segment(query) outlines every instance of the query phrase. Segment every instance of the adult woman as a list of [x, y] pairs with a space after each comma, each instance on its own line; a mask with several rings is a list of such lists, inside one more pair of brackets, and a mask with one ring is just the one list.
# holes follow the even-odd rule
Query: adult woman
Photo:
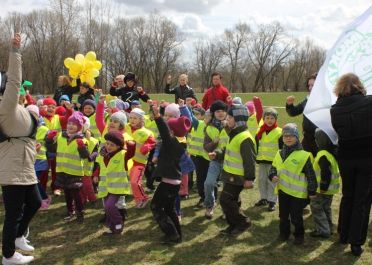
[[5, 214], [2, 243], [2, 251], [3, 255], [2, 264], [25, 264], [35, 259], [31, 256], [25, 256], [15, 251], [16, 247], [25, 251], [34, 251], [33, 247], [29, 245], [27, 241], [23, 235], [26, 231], [29, 223], [41, 205], [41, 200], [37, 186], [37, 180], [34, 169], [34, 163], [36, 152], [36, 143], [35, 139], [38, 117], [33, 116], [26, 108], [18, 104], [22, 74], [21, 55], [19, 51], [21, 43], [21, 37], [18, 32], [12, 40], [12, 50], [9, 55], [8, 80], [0, 107], [0, 182], [2, 189], [4, 202]]
[[[301, 143], [304, 150], [312, 153], [315, 158], [318, 149], [316, 144], [314, 135], [315, 135], [316, 126], [305, 116], [303, 116], [303, 120], [302, 124], [303, 130], [303, 138]], [[297, 116], [303, 114], [303, 112], [307, 103], [308, 97], [307, 97], [301, 102], [298, 105], [294, 106], [295, 96], [289, 96], [286, 100], [286, 111], [288, 115], [292, 117]], [[307, 78], [306, 85], [310, 93], [313, 86], [317, 75], [313, 74]]]
[[335, 93], [338, 98], [336, 102], [331, 108], [331, 119], [333, 127], [337, 133], [339, 140], [338, 159], [342, 183], [342, 197], [340, 206], [339, 221], [339, 225], [338, 229], [341, 243], [345, 244], [350, 243], [352, 254], [359, 257], [363, 251], [362, 246], [366, 240], [372, 197], [372, 168], [370, 164], [372, 157], [372, 123], [371, 119], [372, 107], [372, 96], [366, 96], [366, 90], [356, 74], [349, 73], [340, 77], [335, 87]]
[[65, 75], [62, 75], [58, 77], [57, 86], [58, 86], [55, 91], [53, 98], [58, 104], [60, 100], [60, 97], [63, 95], [67, 95], [69, 98], [70, 103], [72, 100], [73, 94], [79, 92], [80, 90], [80, 79], [77, 79], [77, 85], [76, 87], [72, 87], [71, 84], [71, 78]]
[[176, 86], [170, 89], [171, 75], [168, 75], [167, 82], [165, 89], [165, 93], [168, 94], [174, 94], [175, 96], [175, 103], [177, 104], [179, 99], [186, 101], [186, 98], [192, 98], [196, 100], [197, 101], [195, 94], [193, 90], [189, 85], [188, 87], [188, 76], [185, 74], [180, 74], [178, 81], [180, 83]]

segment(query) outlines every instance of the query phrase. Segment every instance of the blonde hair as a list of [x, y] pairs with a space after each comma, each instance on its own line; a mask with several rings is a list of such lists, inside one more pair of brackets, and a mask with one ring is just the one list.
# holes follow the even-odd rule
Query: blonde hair
[[366, 95], [366, 90], [364, 86], [358, 76], [352, 73], [349, 73], [342, 75], [338, 80], [335, 86], [334, 92], [337, 97], [343, 97], [355, 94], [359, 94]]
[[186, 74], [181, 74], [179, 77], [179, 81], [181, 78], [185, 78], [186, 80], [186, 84], [188, 81], [188, 75]]
[[62, 79], [63, 86], [66, 85], [71, 85], [71, 80], [69, 76], [65, 75], [62, 75], [58, 77]]

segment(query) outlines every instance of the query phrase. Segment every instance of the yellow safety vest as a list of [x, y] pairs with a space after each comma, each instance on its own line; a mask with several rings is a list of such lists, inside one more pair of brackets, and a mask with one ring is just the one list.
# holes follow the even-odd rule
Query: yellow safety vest
[[256, 135], [259, 127], [263, 124], [263, 120], [261, 119], [259, 123], [257, 122], [256, 113], [255, 113], [250, 116], [249, 117], [247, 121], [247, 125], [248, 129], [251, 134], [254, 139]]
[[135, 153], [132, 159], [137, 162], [146, 165], [149, 153], [149, 151], [147, 154], [143, 155], [140, 151], [141, 148], [150, 136], [153, 136], [153, 133], [149, 130], [144, 127], [142, 127], [132, 132], [131, 127], [128, 131], [129, 135], [132, 136], [132, 137], [136, 144], [135, 151]]
[[[91, 161], [91, 162], [87, 159], [85, 159], [84, 162], [84, 176], [92, 176], [93, 172], [94, 165], [94, 161]], [[99, 143], [99, 141], [93, 137], [90, 137], [89, 141], [87, 138], [88, 150], [89, 154], [93, 154], [92, 153], [95, 148]]]
[[94, 137], [98, 139], [100, 136], [101, 135], [99, 129], [97, 128], [96, 119], [96, 113], [95, 113], [89, 117], [90, 124], [90, 128], [89, 129], [92, 133]]
[[208, 160], [210, 160], [208, 154], [204, 149], [203, 146], [205, 133], [205, 129], [206, 125], [205, 125], [204, 121], [200, 121], [199, 120], [197, 129], [196, 131], [193, 127], [191, 131], [187, 136], [187, 150], [190, 155], [197, 156], [201, 156]]
[[323, 194], [332, 195], [336, 194], [339, 192], [340, 186], [340, 174], [338, 164], [335, 158], [332, 154], [325, 150], [322, 150], [318, 152], [313, 164], [314, 171], [315, 171], [318, 184], [318, 187], [317, 192], [320, 193], [320, 188], [321, 174], [319, 164], [319, 159], [324, 156], [325, 156], [328, 161], [330, 162], [331, 166], [331, 181], [328, 190]]
[[98, 198], [102, 198], [106, 197], [109, 193], [113, 194], [124, 195], [131, 194], [130, 183], [129, 183], [127, 174], [125, 170], [124, 163], [125, 151], [121, 150], [114, 155], [110, 160], [107, 166], [105, 165], [103, 157], [99, 155], [97, 158], [97, 161], [100, 167], [100, 179], [98, 189]]
[[225, 129], [222, 129], [220, 132], [216, 127], [208, 125], [206, 128], [206, 133], [210, 139], [214, 139], [219, 138], [219, 142], [217, 147], [216, 150], [222, 150], [226, 146], [229, 138]]
[[241, 132], [238, 134], [227, 144], [224, 158], [223, 167], [224, 170], [229, 173], [241, 176], [244, 176], [244, 172], [243, 161], [240, 151], [240, 147], [242, 142], [247, 139], [251, 139], [254, 144], [254, 140], [252, 136], [248, 130]]
[[[67, 138], [63, 137], [61, 132], [57, 138], [57, 145], [56, 168], [56, 172], [63, 172], [75, 176], [80, 176], [80, 177], [84, 176], [84, 159], [81, 159], [78, 150], [78, 146], [76, 140], [74, 140], [68, 144], [67, 142]], [[84, 143], [87, 143], [86, 139], [83, 139]]]
[[46, 117], [44, 118], [45, 126], [49, 128], [49, 130], [55, 130], [60, 131], [62, 130], [61, 125], [59, 119], [59, 114], [58, 116], [57, 114], [53, 116], [51, 120], [50, 120]]
[[297, 198], [302, 198], [304, 199], [308, 197], [306, 176], [302, 172], [304, 166], [311, 155], [312, 154], [303, 150], [294, 150], [284, 162], [280, 155], [280, 151], [278, 151], [273, 161], [273, 165], [277, 170], [277, 175], [279, 178], [279, 182], [277, 188], [279, 190], [281, 190], [285, 193]]
[[274, 161], [273, 160], [276, 154], [279, 149], [279, 140], [281, 136], [282, 132], [281, 128], [278, 127], [272, 130], [267, 134], [265, 132], [263, 133], [261, 138], [258, 143], [258, 150], [256, 160]]
[[37, 128], [36, 139], [37, 143], [41, 143], [41, 147], [39, 151], [37, 152], [36, 157], [37, 160], [47, 160], [46, 154], [45, 139], [46, 135], [49, 130], [48, 127], [44, 126], [40, 126]]
[[156, 140], [157, 136], [158, 138], [159, 133], [155, 120], [151, 120], [148, 116], [149, 115], [145, 115], [145, 128], [146, 128], [152, 132]]

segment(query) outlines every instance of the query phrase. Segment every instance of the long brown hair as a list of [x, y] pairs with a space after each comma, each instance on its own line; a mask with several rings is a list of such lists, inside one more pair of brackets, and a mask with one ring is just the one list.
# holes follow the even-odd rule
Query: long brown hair
[[335, 86], [334, 92], [337, 97], [343, 97], [355, 94], [359, 94], [366, 95], [366, 90], [364, 86], [358, 76], [353, 73], [349, 73], [342, 75], [338, 80]]

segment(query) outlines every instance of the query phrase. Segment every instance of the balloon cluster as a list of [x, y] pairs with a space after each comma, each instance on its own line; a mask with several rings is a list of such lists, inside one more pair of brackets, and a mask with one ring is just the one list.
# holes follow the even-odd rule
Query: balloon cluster
[[96, 55], [94, 51], [89, 51], [85, 56], [82, 54], [77, 54], [74, 59], [70, 57], [66, 58], [64, 62], [65, 67], [69, 69], [69, 76], [74, 79], [72, 81], [72, 86], [76, 86], [76, 78], [80, 78], [81, 82], [88, 83], [92, 88], [95, 84], [95, 77], [99, 76], [99, 71], [102, 67], [102, 63], [96, 59]]

